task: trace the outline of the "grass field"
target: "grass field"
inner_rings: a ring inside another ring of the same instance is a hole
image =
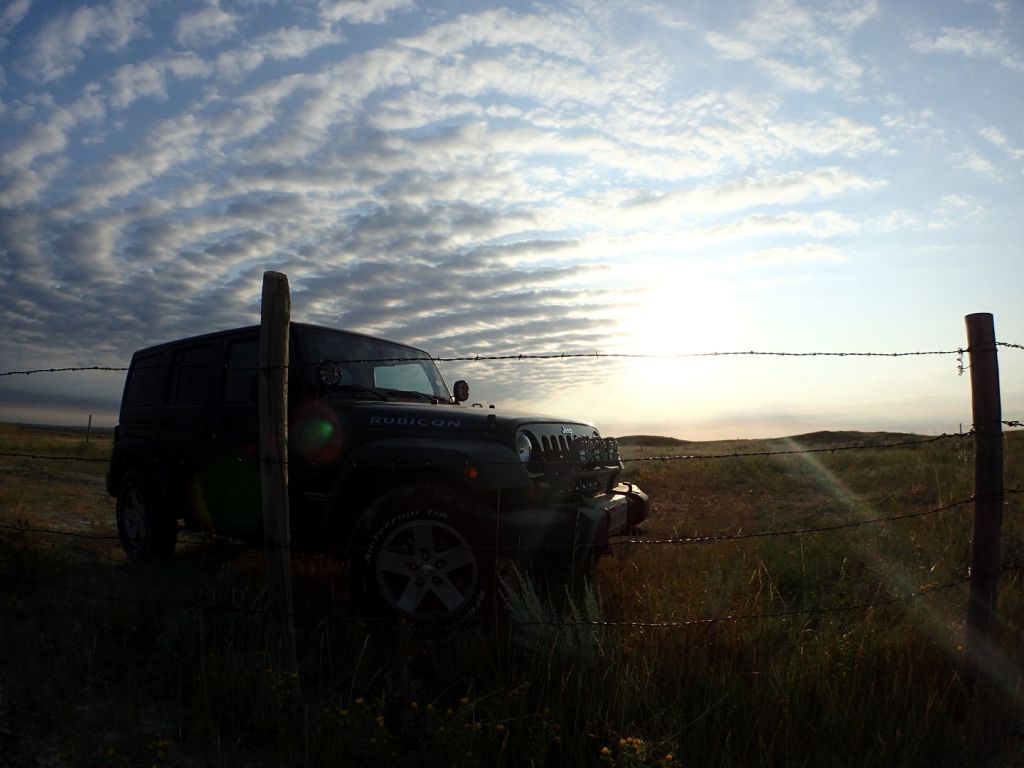
[[[384,630],[352,621],[344,599],[344,565],[323,556],[293,555],[300,674],[294,678],[269,668],[262,552],[185,533],[171,562],[142,567],[124,565],[103,480],[110,437],[0,426],[0,452],[67,457],[66,461],[0,455],[0,765],[176,766],[235,765],[387,766],[1008,766],[1024,764],[1024,595],[1022,571],[1008,566],[1000,581],[998,644],[1005,654],[997,681],[970,684],[963,647],[972,511],[973,448],[970,439],[945,439],[916,447],[827,452],[819,449],[903,441],[907,436],[825,433],[777,441],[629,445],[627,474],[650,493],[655,510],[642,538],[599,562],[590,591],[552,606],[521,585],[511,590],[505,616],[440,634]],[[1024,564],[1024,506],[1020,492],[1006,494],[1002,559],[1010,566]],[[1024,432],[1006,437],[1006,486],[1014,491],[1023,486]]]

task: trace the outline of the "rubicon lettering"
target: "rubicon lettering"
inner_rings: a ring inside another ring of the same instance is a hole
[[[461,428],[461,420],[435,418],[431,419],[423,417],[372,416],[369,419],[369,425],[394,426],[413,426],[443,428]]]

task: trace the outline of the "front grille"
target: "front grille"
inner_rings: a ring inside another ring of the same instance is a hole
[[[542,459],[545,464],[555,463],[562,464],[572,461],[574,454],[570,437],[560,434],[558,435],[544,435],[540,437],[540,448]]]
[[[613,438],[603,438],[596,436],[576,436],[564,434],[553,429],[542,432],[539,428],[528,432],[538,449],[530,466],[532,472],[560,475],[606,467],[618,466],[619,458],[618,442]]]

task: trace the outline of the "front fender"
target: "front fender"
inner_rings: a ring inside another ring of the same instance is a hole
[[[434,439],[396,439],[377,441],[354,450],[337,466],[337,474],[326,504],[326,535],[334,542],[343,545],[352,527],[365,509],[377,499],[398,486],[427,482],[460,488],[482,499],[498,490],[523,487],[530,483],[530,477],[516,455],[510,449],[483,441],[457,441]]]
[[[352,451],[339,466],[338,485],[346,485],[364,473],[375,474],[377,470],[384,470],[390,475],[405,475],[426,478],[435,478],[450,484],[461,485],[478,492],[524,487],[531,482],[525,467],[511,448],[484,441],[453,441],[449,439],[390,439],[377,441]]]
[[[170,483],[169,471],[170,463],[163,446],[157,441],[144,438],[135,437],[131,438],[122,438],[112,452],[106,476],[106,490],[109,495],[117,496],[123,478],[130,470],[139,470],[160,484],[164,493],[169,489]]]

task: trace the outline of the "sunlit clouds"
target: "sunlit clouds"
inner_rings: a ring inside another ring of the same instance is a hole
[[[0,314],[5,332],[0,352],[5,368],[124,363],[135,348],[169,338],[257,322],[261,274],[268,268],[289,274],[295,318],[384,335],[448,355],[772,347],[957,347],[966,311],[993,311],[1003,338],[1024,334],[1024,317],[1017,295],[1024,153],[1022,17],[1015,4],[960,0],[911,5],[873,0],[632,5],[593,0],[503,6],[399,0],[200,0],[94,0],[82,3],[15,0],[0,10]],[[630,414],[614,371],[550,365],[532,370],[525,389],[522,370],[473,368],[476,390],[489,400],[543,410],[584,387],[628,430]],[[725,406],[704,390],[672,418],[705,420]],[[117,386],[106,382],[68,393],[118,402]],[[938,412],[902,428],[934,428],[945,416]],[[14,402],[25,382],[8,382],[4,402]],[[938,384],[947,405],[955,400],[955,381]],[[833,413],[823,383],[819,413]],[[743,396],[755,412],[764,392]]]

